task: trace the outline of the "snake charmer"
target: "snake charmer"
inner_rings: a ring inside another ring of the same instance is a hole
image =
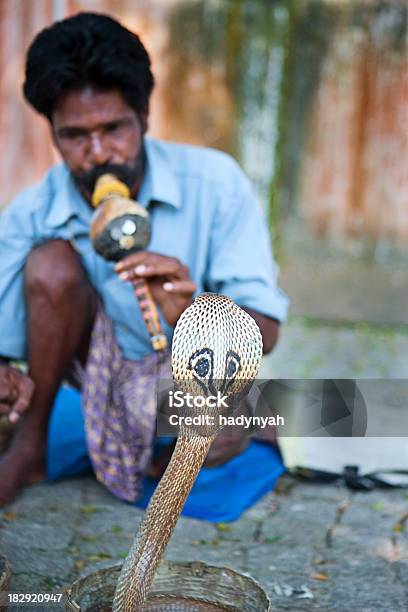
[[[161,141],[147,136],[150,98],[154,83],[149,57],[138,36],[107,15],[82,13],[53,24],[38,34],[27,51],[24,95],[29,104],[48,120],[53,142],[63,161],[50,169],[41,182],[17,195],[0,216],[0,413],[17,425],[7,451],[0,457],[0,506],[12,501],[24,486],[46,478],[46,444],[48,423],[58,389],[66,376],[82,390],[90,455],[99,479],[118,497],[131,501],[139,495],[141,478],[147,473],[160,476],[173,450],[152,462],[156,409],[156,382],[161,377],[170,377],[170,361],[154,354],[142,315],[133,293],[133,284],[145,278],[158,310],[163,330],[170,345],[177,321],[196,295],[206,291],[227,295],[251,315],[260,328],[265,353],[271,351],[276,342],[280,323],[286,316],[288,300],[277,285],[277,274],[265,222],[262,218],[250,182],[233,159],[225,153],[206,148]],[[148,249],[130,255],[117,264],[103,260],[93,249],[88,233],[92,215],[91,197],[98,177],[110,172],[129,187],[130,196],[148,210],[153,232]],[[242,451],[247,440],[222,433],[213,441],[205,465],[218,465]],[[15,369],[13,361],[27,361],[27,374]]]

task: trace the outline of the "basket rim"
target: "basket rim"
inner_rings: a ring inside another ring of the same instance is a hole
[[[223,565],[219,565],[209,564],[202,561],[178,560],[165,559],[161,561],[160,566],[169,568],[176,567],[180,568],[188,566],[191,569],[198,572],[211,570],[222,571],[233,577],[236,576],[240,578],[244,578],[251,582],[254,587],[259,589],[265,598],[265,603],[268,607],[267,610],[271,611],[271,603],[270,598],[261,584],[250,574],[246,572],[239,572]],[[67,601],[68,605],[73,606],[68,609],[77,610],[81,610],[73,596],[73,591],[80,587],[81,583],[97,572],[101,575],[115,571],[119,572],[124,562],[119,562],[89,573],[77,579],[66,589]]]
[[[0,590],[6,590],[8,586],[11,575],[11,566],[9,560],[4,555],[0,555]]]

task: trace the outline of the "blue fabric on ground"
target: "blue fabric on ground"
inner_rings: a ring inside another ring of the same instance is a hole
[[[60,478],[76,476],[92,472],[92,466],[88,455],[86,441],[80,393],[76,390],[63,386],[58,392],[51,415],[48,432],[46,462],[47,480],[56,480]]]
[[[238,519],[242,513],[267,492],[273,489],[278,478],[285,469],[278,451],[269,445],[252,440],[247,449],[241,454],[221,466],[214,468],[202,468],[183,509],[182,515],[215,522],[232,521]],[[51,481],[67,477],[77,476],[92,472],[92,467],[88,456],[86,442],[80,392],[63,386],[57,395],[49,426],[47,450],[47,480]],[[157,484],[156,480],[146,478],[144,484],[144,493],[142,498],[134,504],[145,509]],[[154,452],[159,451],[168,440],[158,438]]]

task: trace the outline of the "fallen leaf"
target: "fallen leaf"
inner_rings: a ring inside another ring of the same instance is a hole
[[[329,580],[330,578],[327,574],[323,573],[315,573],[311,575],[314,580],[325,581]]]
[[[405,526],[408,520],[408,512],[404,514],[403,514],[395,525],[394,524],[393,531],[394,531],[398,533],[402,533],[405,532]]]
[[[281,540],[281,536],[275,536],[273,537],[267,537],[263,539],[263,543],[266,544],[272,544],[277,542]]]
[[[109,554],[104,552],[101,552],[88,556],[88,560],[91,561],[96,561],[108,559],[110,559],[113,557]]]
[[[96,507],[98,506],[90,505],[86,505],[81,507],[81,512],[85,514],[91,514],[100,511],[100,508]]]
[[[228,532],[231,531],[231,526],[225,523],[219,523],[215,525],[218,531],[224,532]]]
[[[86,563],[87,562],[83,559],[77,559],[74,564],[74,567],[76,571],[80,571],[85,567]]]
[[[94,542],[100,539],[100,536],[96,534],[92,534],[90,535],[85,535],[81,536],[81,539],[86,542]]]
[[[322,565],[327,563],[327,560],[322,557],[316,557],[313,561],[314,564],[317,565]]]

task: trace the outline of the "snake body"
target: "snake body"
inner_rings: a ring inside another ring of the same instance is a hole
[[[262,353],[262,341],[260,331],[254,320],[228,297],[215,294],[201,294],[181,316],[175,329],[172,351],[172,369],[175,386],[185,393],[203,396],[216,395],[218,391],[228,398],[229,411],[233,409],[235,402],[243,397],[250,387],[257,373]],[[173,531],[181,511],[214,438],[220,429],[217,408],[201,408],[195,412],[213,417],[213,424],[196,427],[181,425],[176,446],[169,464],[151,500],[130,551],[123,565],[116,589],[113,605],[113,612],[140,612],[144,607],[154,574]],[[194,409],[189,409],[189,415],[194,414]]]

